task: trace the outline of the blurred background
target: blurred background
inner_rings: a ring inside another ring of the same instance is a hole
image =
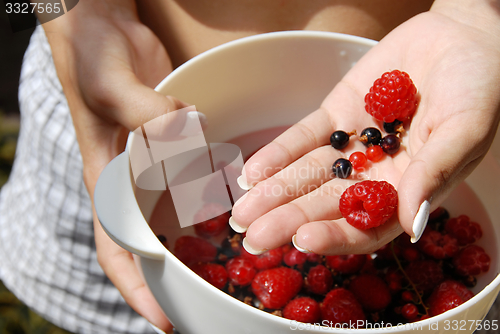
[[[34,28],[12,33],[7,17],[4,12],[0,10],[0,189],[7,180],[14,160],[17,138],[19,131],[19,109],[17,95],[20,72],[23,56]],[[0,334],[64,334],[69,333],[56,327],[43,319],[18,300],[0,281]]]

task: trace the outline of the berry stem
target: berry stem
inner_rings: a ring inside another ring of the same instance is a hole
[[[409,277],[406,272],[403,268],[399,259],[394,250],[394,240],[392,240],[391,243],[391,251],[396,262],[398,266],[398,267],[401,271],[410,284],[413,291],[414,291],[418,298],[418,300],[417,304],[418,304],[422,305],[425,311],[425,315],[429,315],[428,312],[428,308],[423,301],[421,293],[418,290],[413,282]]]

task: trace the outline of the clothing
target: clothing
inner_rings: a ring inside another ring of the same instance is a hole
[[[21,300],[49,321],[69,331],[79,333],[154,333],[148,322],[133,311],[125,302],[118,291],[107,278],[97,262],[93,231],[91,202],[83,181],[82,170],[82,160],[68,106],[55,70],[49,45],[42,27],[38,26],[34,32],[24,58],[20,81],[19,93],[21,116],[21,127],[15,161],[9,180],[0,193],[0,277],[8,288]]]

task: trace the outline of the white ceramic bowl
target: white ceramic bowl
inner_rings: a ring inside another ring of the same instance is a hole
[[[362,38],[333,33],[294,31],[264,34],[238,40],[215,48],[190,60],[170,74],[157,88],[159,92],[176,97],[194,105],[207,116],[209,125],[205,133],[207,142],[224,142],[242,134],[279,126],[289,126],[316,109],[338,81],[376,42]],[[307,333],[337,332],[342,333],[355,332],[386,333],[389,329],[331,329],[315,326],[300,326],[288,320],[264,312],[243,303],[212,286],[192,272],[159,242],[148,223],[161,191],[146,191],[134,188],[129,167],[129,150],[140,137],[131,133],[126,150],[106,167],[99,179],[95,194],[96,209],[103,227],[113,240],[136,255],[138,266],[152,292],[177,329],[183,334],[288,333],[298,330]],[[497,176],[500,172],[499,160],[490,152],[468,181],[456,191],[445,206],[454,214],[464,213],[481,222],[485,233],[480,243],[493,258],[490,271],[478,279],[474,297],[460,306],[443,314],[414,324],[390,329],[394,333],[412,332],[418,325],[422,333],[474,332],[469,322],[459,330],[453,330],[453,321],[482,320],[494,301],[500,288],[499,266],[497,245],[500,238],[500,180]],[[167,236],[171,246],[178,235],[193,233],[191,228],[180,229],[172,216],[166,219]],[[270,139],[263,135],[242,148],[244,155],[258,148]]]

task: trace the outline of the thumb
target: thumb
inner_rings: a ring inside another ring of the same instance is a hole
[[[125,69],[118,73],[114,73],[105,84],[100,85],[83,94],[89,108],[105,119],[119,124],[132,131],[149,121],[168,113],[189,106],[185,103],[172,96],[166,96],[145,85],[138,79],[134,73]],[[181,118],[172,118],[171,122],[176,122],[175,124],[183,125],[186,119],[182,117],[186,113],[180,113]]]
[[[439,206],[454,188],[466,178],[479,163],[486,153],[488,148],[488,138],[479,130],[464,134],[464,124],[469,124],[466,117],[460,115],[449,119],[435,129],[431,129],[428,137],[421,147],[412,157],[408,166],[404,172],[398,186],[398,194],[399,198],[398,211],[400,223],[406,233],[412,237],[412,242],[417,242],[425,229],[430,212]]]

